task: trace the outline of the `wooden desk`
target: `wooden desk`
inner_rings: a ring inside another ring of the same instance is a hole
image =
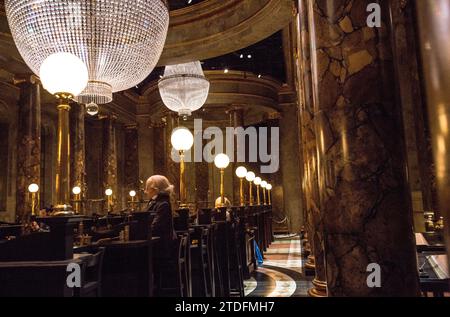
[[[67,272],[67,266],[72,263],[76,263],[81,266],[84,262],[88,261],[91,256],[90,254],[83,254],[81,255],[74,255],[73,259],[61,261],[31,261],[9,262],[0,262],[0,297],[73,297],[74,293],[74,289],[67,287],[67,278],[70,273]]]
[[[424,233],[416,233],[416,239],[417,251],[420,252],[445,252],[445,244],[443,240],[442,234],[441,234],[437,232],[426,232]]]
[[[450,278],[447,263],[447,256],[443,254],[431,254],[419,253],[418,257],[419,259],[419,265],[422,269],[420,280],[420,285],[421,291],[425,294],[429,292],[433,293],[434,297],[442,297],[445,292],[450,292]]]
[[[156,237],[151,240],[142,240],[126,242],[113,242],[100,245],[105,248],[103,272],[102,291],[103,296],[108,297],[149,297],[153,296],[153,275],[152,252],[152,244],[160,240]]]

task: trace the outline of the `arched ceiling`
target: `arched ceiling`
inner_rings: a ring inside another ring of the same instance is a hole
[[[266,38],[287,26],[292,21],[295,11],[295,0],[204,0],[196,4],[171,12],[170,28],[164,51],[158,65],[165,65],[191,61],[208,59],[234,52],[252,45]]]
[[[166,43],[159,65],[165,65],[196,60],[205,60],[237,51],[250,46],[270,36],[285,27],[292,19],[295,5],[293,0],[209,0],[197,1],[193,0],[193,4],[171,12],[170,21],[170,27]],[[4,11],[4,0],[0,0],[0,68],[9,69],[11,66],[11,72],[22,71],[27,69],[16,49],[11,36]],[[188,0],[169,0],[169,5],[180,7]]]
[[[280,82],[270,77],[260,78],[252,74],[238,71],[230,71],[227,75],[221,71],[206,71],[205,74],[211,84],[207,101],[201,110],[194,112],[194,117],[200,117],[217,120],[220,118],[226,118],[225,113],[233,108],[240,108],[244,110],[246,114],[246,120],[251,120],[251,123],[263,121],[269,114],[280,112],[279,99],[278,93],[282,87]],[[161,99],[156,81],[151,81],[142,89],[142,95],[138,95],[128,91],[126,94],[130,99],[136,99],[135,104],[138,104],[136,111],[136,115],[149,115],[153,117],[159,117],[167,111]]]

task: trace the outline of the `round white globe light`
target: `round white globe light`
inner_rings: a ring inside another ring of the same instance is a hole
[[[236,169],[236,176],[239,178],[244,178],[247,174],[247,169],[245,167],[241,166]]]
[[[95,103],[91,102],[93,103],[86,104],[86,111],[90,116],[94,116],[98,114],[99,110],[99,106]]]
[[[256,177],[254,180],[254,184],[257,185],[261,185],[262,179],[260,177]]]
[[[28,191],[31,193],[35,193],[39,191],[39,187],[38,185],[33,183],[34,184],[30,184],[28,187]]]
[[[79,195],[81,192],[81,188],[79,186],[75,186],[72,190],[72,193],[76,195]]]
[[[190,131],[190,130],[184,127],[180,127],[175,129],[174,129],[171,136],[171,143],[175,150],[180,151],[186,151],[190,150],[193,145],[194,141],[194,139],[193,135]]]
[[[53,95],[59,93],[64,93],[72,95],[72,97],[78,96],[85,88],[88,82],[88,71],[86,66],[82,60],[76,56],[70,53],[56,53],[47,57],[43,62],[40,68],[40,79],[44,88]]]
[[[261,183],[261,187],[263,188],[267,188],[268,183],[266,181],[262,181]]]
[[[215,166],[220,169],[224,169],[228,167],[230,163],[230,159],[227,155],[222,153],[223,154],[219,154],[215,157],[214,162]]]
[[[272,185],[271,184],[267,184],[266,188],[267,190],[271,190],[272,189]]]
[[[112,189],[107,189],[106,188],[105,193],[107,196],[111,196],[113,193]]]
[[[246,176],[246,180],[250,182],[253,182],[254,181],[256,177],[255,173],[254,173],[250,171],[249,171]]]
[[[135,197],[137,193],[135,192],[137,191],[131,190],[129,193],[130,197]]]

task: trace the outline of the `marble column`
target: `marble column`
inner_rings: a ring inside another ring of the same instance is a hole
[[[416,232],[425,232],[424,211],[433,211],[438,214],[437,200],[435,186],[435,176],[430,137],[429,125],[427,121],[426,107],[419,78],[418,49],[414,15],[414,3],[410,1],[389,0],[392,29],[393,47],[399,93],[399,100],[402,104],[406,143],[408,158],[408,175],[413,198],[414,224]]]
[[[290,220],[291,232],[295,233],[299,233],[304,223],[302,205],[302,200],[301,195],[298,194],[301,190],[298,180],[298,175],[300,175],[300,160],[298,146],[298,108],[296,104],[290,105],[283,105],[283,111],[279,120],[280,132],[280,167],[282,175],[283,190],[284,196],[284,211],[286,215]]]
[[[76,186],[78,186],[82,189],[81,198],[83,200],[87,198],[86,169],[85,163],[86,161],[86,151],[85,147],[86,143],[85,138],[85,112],[84,105],[73,103],[71,106],[70,119],[71,117],[71,128],[70,130],[72,134],[71,139],[72,144],[71,147],[73,150],[71,157],[71,189]]]
[[[318,173],[317,141],[314,120],[315,116],[312,91],[311,57],[310,52],[310,36],[308,22],[308,12],[306,9],[306,0],[301,0],[299,3],[298,28],[297,33],[298,37],[297,82],[297,89],[299,97],[299,105],[300,109],[299,116],[299,125],[301,129],[301,147],[303,159],[303,172],[301,185],[305,204],[305,226],[308,234],[308,238],[311,248],[311,254],[308,259],[306,266],[315,270],[315,276],[313,286],[308,292],[310,296],[319,297],[323,297],[327,295],[326,288],[326,276],[324,258],[322,216],[320,207]]]
[[[103,167],[102,171],[103,175],[103,189],[102,194],[106,200],[105,191],[107,188],[112,189],[113,193],[112,198],[113,208],[112,206],[112,211],[114,211],[118,201],[118,170],[117,150],[116,133],[116,128],[115,126],[117,118],[113,113],[102,118],[103,128],[103,143],[102,147]],[[106,209],[106,202],[105,204],[105,211]]]
[[[125,169],[124,174],[126,190],[126,195],[131,190],[137,191],[139,188],[139,170],[140,172],[139,163],[139,153],[138,130],[138,126],[135,124],[131,125],[125,126]]]
[[[416,1],[419,33],[422,61],[422,67],[426,92],[429,117],[436,174],[436,182],[438,197],[439,208],[441,213],[444,218],[444,234],[447,246],[448,261],[450,262],[450,152],[450,67],[449,59],[450,45],[450,39],[448,35],[450,31],[450,0],[438,0],[436,1]]]
[[[17,82],[20,88],[19,113],[17,149],[17,175],[16,208],[16,217],[20,221],[24,223],[29,221],[31,214],[31,203],[30,196],[28,192],[28,186],[33,183],[40,185],[41,128],[41,105],[40,88],[38,79],[33,76],[28,76],[30,77],[17,79]]]
[[[165,148],[166,144],[166,132],[165,123],[161,122],[152,125],[153,133],[153,139],[154,149],[159,149],[154,151],[153,152],[153,156],[154,174],[161,175],[166,175],[167,170],[166,165],[165,153],[167,152]]]
[[[308,0],[309,28],[311,36],[311,47],[315,130],[317,138],[320,204],[323,223],[327,289],[328,296],[419,296],[418,275],[412,217],[411,197],[407,182],[405,150],[400,104],[396,100],[395,74],[392,58],[388,5],[382,5],[382,21],[386,22],[379,28],[367,28],[367,8],[372,0],[348,1],[336,1],[333,6],[327,5],[328,1]],[[368,272],[370,263],[380,267],[380,287],[369,287],[367,282],[372,271]]]
[[[232,174],[233,201],[232,201],[235,206],[240,206],[240,192],[239,194],[240,186],[240,180],[235,174],[236,168],[244,164],[237,162],[237,134],[234,139],[235,140],[234,153],[234,158],[231,164]],[[236,106],[233,106],[232,110],[229,111],[230,118],[230,122],[234,128],[244,127],[244,109]]]
[[[178,125],[178,121],[179,119],[177,113],[170,113],[166,115],[165,138],[165,158],[166,174],[164,174],[174,186],[174,192],[175,200],[179,202],[180,194],[180,164],[174,161],[171,156],[172,151],[171,136],[173,131]]]

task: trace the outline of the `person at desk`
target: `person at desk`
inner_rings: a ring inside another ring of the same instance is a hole
[[[215,208],[225,207],[227,208],[226,213],[226,219],[228,222],[231,221],[231,218],[229,210],[230,209],[232,205],[230,201],[227,197],[224,197],[224,201],[222,206],[222,201],[221,197],[218,197],[215,201]]]
[[[177,239],[174,229],[170,199],[171,195],[173,194],[174,186],[170,184],[169,180],[165,177],[160,175],[154,175],[149,178],[146,183],[145,192],[150,199],[150,201],[146,209],[146,211],[151,213],[154,217],[153,221],[151,225],[152,235],[160,237],[161,244],[169,248],[171,242]]]

